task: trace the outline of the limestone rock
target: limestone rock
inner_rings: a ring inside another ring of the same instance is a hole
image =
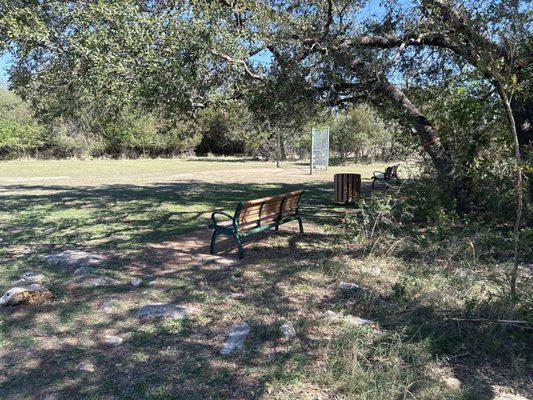
[[[339,288],[343,290],[361,290],[361,288],[356,284],[352,282],[340,282],[339,284]]]
[[[461,385],[461,381],[458,379],[454,377],[446,377],[444,380],[447,386],[453,389],[460,389]]]
[[[324,317],[330,319],[342,322],[345,322],[355,326],[371,325],[375,323],[373,321],[350,315],[346,316],[344,314],[336,312],[329,310],[324,313]]]
[[[244,294],[236,292],[223,292],[222,294],[226,297],[230,299],[241,299],[245,297]]]
[[[92,362],[87,360],[83,360],[76,365],[76,369],[80,371],[90,372],[94,372],[96,368],[95,369],[95,365]]]
[[[113,299],[105,301],[101,304],[100,309],[106,313],[111,313],[114,311],[115,311],[117,300]]]
[[[122,344],[123,342],[123,338],[118,336],[110,335],[105,335],[103,338],[104,342],[109,345],[113,346],[117,346]]]
[[[43,281],[45,277],[44,274],[30,271],[21,274],[20,277],[20,282],[33,283],[39,283]]]
[[[221,349],[220,354],[223,355],[229,355],[239,351],[243,346],[247,336],[248,336],[250,329],[248,323],[244,322],[245,323],[233,326],[229,335],[226,340],[224,347]]]
[[[136,287],[140,286],[143,282],[144,281],[140,278],[136,277],[137,278],[133,278],[130,282],[132,286]]]
[[[141,319],[161,319],[165,318],[174,319],[179,319],[187,317],[191,314],[191,309],[181,306],[171,304],[157,303],[149,304],[142,307],[137,311],[137,316]]]
[[[117,280],[104,276],[81,275],[74,278],[67,282],[65,285],[67,289],[71,290],[79,288],[85,288],[107,286],[115,286],[119,284]]]
[[[296,332],[293,324],[291,321],[287,321],[281,326],[281,330],[282,334],[285,339],[290,339],[295,336],[296,336]]]
[[[85,266],[98,265],[104,263],[106,259],[102,255],[95,253],[91,253],[79,250],[65,250],[63,251],[53,252],[45,256],[44,255],[44,260],[50,264],[55,265],[68,265]]]
[[[0,306],[27,305],[40,304],[47,300],[53,299],[52,293],[46,288],[38,284],[32,284],[28,286],[15,287],[7,291],[0,299]]]

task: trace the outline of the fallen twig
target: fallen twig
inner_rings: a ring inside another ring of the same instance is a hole
[[[466,322],[482,322],[495,323],[499,323],[517,326],[523,328],[529,329],[533,329],[533,328],[526,326],[522,326],[531,324],[527,321],[519,320],[510,320],[496,319],[474,318],[471,319],[467,318],[446,318],[444,319],[449,321]]]

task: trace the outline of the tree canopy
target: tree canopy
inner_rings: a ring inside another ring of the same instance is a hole
[[[441,111],[423,101],[431,91],[437,96],[448,93],[447,99],[464,97],[466,92],[472,102],[489,106],[475,110],[478,123],[483,126],[489,114],[499,115],[506,101],[511,111],[504,118],[512,117],[519,147],[526,152],[532,138],[531,61],[532,57],[531,16],[525,1],[490,0],[477,2],[443,0],[397,1],[388,2],[381,18],[362,13],[367,2],[362,0],[286,1],[151,1],[133,0],[97,1],[0,1],[0,36],[2,49],[15,55],[15,64],[10,72],[11,85],[23,98],[32,102],[40,119],[46,121],[63,118],[77,121],[89,130],[100,130],[121,113],[134,110],[159,116],[169,132],[202,109],[221,106],[230,102],[242,102],[261,121],[290,129],[317,114],[317,106],[338,108],[364,100],[393,117],[414,134],[419,147],[431,160],[440,182],[458,193],[465,188],[461,176],[465,168],[476,154],[462,149],[458,158],[447,139]],[[509,146],[513,144],[512,136],[502,132],[502,141]],[[465,154],[471,154],[470,160],[463,160]]]

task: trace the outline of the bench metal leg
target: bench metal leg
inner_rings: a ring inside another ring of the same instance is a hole
[[[215,247],[216,243],[216,239],[219,233],[220,232],[216,229],[214,229],[214,230],[211,241],[210,248],[210,254],[214,255],[216,252]]]
[[[376,180],[377,179],[373,178],[372,187],[370,188],[374,189],[374,187]]]
[[[299,224],[300,234],[303,235],[304,233],[303,223],[301,217],[297,217],[297,219]]]
[[[242,241],[239,235],[233,235],[234,239],[237,246],[238,251],[238,255],[239,259],[242,259],[244,255],[244,249],[243,251]]]

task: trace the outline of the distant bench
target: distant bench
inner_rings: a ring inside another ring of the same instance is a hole
[[[211,254],[215,254],[215,247],[217,236],[221,234],[233,237],[237,246],[239,259],[243,257],[244,253],[242,245],[242,239],[255,233],[261,232],[273,228],[277,231],[282,224],[296,220],[299,224],[300,234],[304,233],[303,226],[299,210],[299,205],[300,199],[304,191],[300,190],[289,193],[238,203],[233,216],[227,213],[218,211],[212,213],[209,228],[214,230],[211,242],[210,250]],[[225,217],[222,221],[217,220],[217,216]]]
[[[393,179],[396,179],[396,183],[398,183],[399,179],[397,174],[397,170],[399,166],[399,164],[391,166],[390,166],[386,168],[384,172],[380,171],[374,171],[372,179],[373,179],[372,186],[372,190],[374,187],[374,185],[376,181],[380,181],[387,182]]]

